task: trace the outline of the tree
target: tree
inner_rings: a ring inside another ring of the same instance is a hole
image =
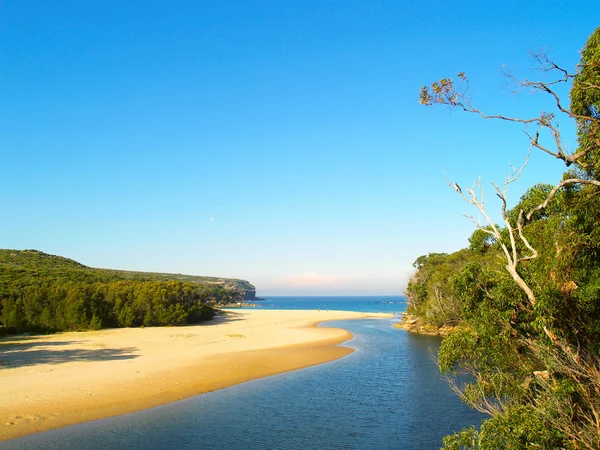
[[[524,118],[484,113],[472,103],[467,75],[459,72],[456,82],[447,77],[421,89],[420,102],[427,106],[442,105],[492,119],[538,127],[534,134],[527,132],[531,151],[536,149],[564,162],[567,169],[561,181],[553,185],[532,186],[513,210],[508,210],[507,187],[521,176],[529,161],[529,152],[522,167],[514,167],[502,186],[492,183],[501,204],[502,225],[494,223],[487,211],[481,180],[467,190],[455,183],[448,183],[464,200],[475,207],[486,221],[483,225],[474,221],[478,234],[473,236],[472,247],[485,253],[488,248],[497,248],[504,261],[504,273],[484,274],[484,282],[469,263],[457,273],[455,286],[464,302],[480,293],[480,300],[467,315],[462,308],[463,327],[444,341],[439,354],[439,368],[453,380],[455,389],[468,404],[491,415],[478,432],[471,428],[444,441],[448,448],[521,448],[530,445],[540,448],[600,448],[600,250],[600,31],[599,27],[590,36],[582,53],[581,62],[572,73],[561,67],[543,53],[533,55],[542,72],[555,77],[549,81],[517,80],[509,74],[504,74],[520,87],[544,93],[552,100],[554,112],[541,112],[538,117]],[[579,146],[572,152],[566,151],[556,117],[575,121]],[[566,108],[557,92],[557,86],[571,82],[570,106]],[[470,373],[474,381],[460,384],[453,376],[461,372]]]
[[[581,164],[586,168],[587,174],[597,180],[600,176],[600,126],[598,121],[600,117],[600,26],[591,35],[582,51],[581,62],[570,93],[571,111],[575,116],[577,127],[579,147],[582,153]]]

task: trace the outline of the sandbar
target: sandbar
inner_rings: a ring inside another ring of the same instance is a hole
[[[339,311],[320,311],[246,310],[227,310],[210,322],[192,326],[107,329],[96,331],[58,333],[53,335],[11,336],[0,339],[0,441],[21,437],[29,434],[98,419],[134,412],[267,376],[294,370],[338,359],[352,352],[352,348],[337,346],[353,336],[342,328],[316,327],[319,322],[373,317],[392,317],[392,315]]]

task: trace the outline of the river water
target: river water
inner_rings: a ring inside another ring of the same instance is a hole
[[[393,319],[366,319],[362,320],[329,322],[323,325],[345,328],[355,336],[345,344],[357,351],[339,360],[297,371],[273,376],[136,413],[92,422],[34,435],[0,444],[0,448],[15,449],[166,449],[320,449],[440,449],[442,436],[472,424],[479,424],[483,417],[460,402],[440,375],[432,358],[440,344],[440,338],[414,335],[392,327]],[[343,309],[365,311],[401,312],[404,308],[404,299],[400,297],[283,298],[279,297],[261,301],[262,308],[303,309]]]

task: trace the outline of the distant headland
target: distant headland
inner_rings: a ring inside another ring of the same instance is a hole
[[[0,334],[29,331],[44,332],[108,328],[194,324],[211,318],[215,315],[214,307],[256,299],[256,288],[248,281],[239,279],[152,272],[145,272],[92,268],[65,257],[47,254],[37,250],[22,250],[0,249]]]

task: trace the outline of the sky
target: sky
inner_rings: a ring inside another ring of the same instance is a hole
[[[474,102],[485,111],[527,117],[552,108],[550,99],[524,91],[516,95],[500,74],[504,67],[520,78],[539,79],[529,52],[547,50],[563,67],[574,69],[586,39],[599,24],[597,1],[387,1],[327,0],[111,1],[94,2],[3,0],[0,9],[0,248],[39,250],[68,257],[93,267],[241,278],[255,284],[258,295],[402,295],[416,257],[431,252],[452,252],[466,246],[475,225],[463,215],[478,215],[447,186],[447,179],[468,187],[481,176],[493,218],[499,218],[489,181],[502,183],[513,165],[523,164],[529,146],[522,127],[490,121],[459,112],[419,106],[419,87],[463,71],[469,76]],[[564,166],[550,157],[534,152],[522,178],[510,188],[509,200],[514,204],[532,183],[558,181]],[[567,120],[559,122],[569,148],[576,146],[572,124]]]

